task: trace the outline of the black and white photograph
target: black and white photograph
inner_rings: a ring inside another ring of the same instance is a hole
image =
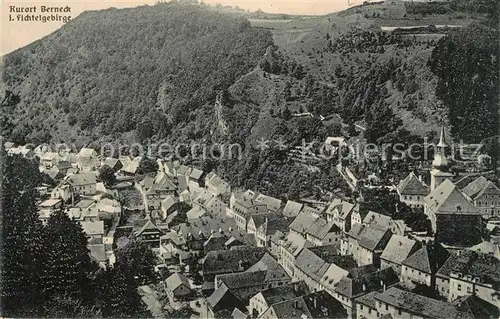
[[[500,319],[500,0],[2,0],[1,22],[0,259],[0,318],[347,319]]]

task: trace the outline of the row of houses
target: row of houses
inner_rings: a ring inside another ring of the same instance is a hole
[[[46,145],[41,145],[33,149],[25,146],[16,146],[6,142],[7,155],[20,155],[25,157],[39,160],[39,170],[50,177],[57,185],[45,185],[38,188],[41,200],[38,204],[39,219],[45,224],[54,211],[63,210],[73,219],[80,223],[87,237],[90,256],[99,264],[104,267],[108,263],[114,264],[115,258],[113,249],[114,233],[120,219],[122,209],[120,203],[113,198],[113,192],[105,187],[102,182],[98,182],[99,168],[104,162],[94,149],[82,148],[77,154],[67,150],[62,150],[58,152],[52,152]]]
[[[161,248],[164,259],[183,260],[194,258],[202,263],[203,284],[201,290],[207,297],[202,304],[202,316],[221,318],[286,318],[291,315],[306,318],[321,317],[313,302],[308,307],[307,298],[314,296],[318,300],[328,301],[331,312],[343,317],[371,318],[387,316],[398,317],[447,318],[446,314],[459,318],[483,318],[477,311],[467,311],[468,307],[483,307],[490,315],[496,308],[498,289],[496,284],[499,261],[494,255],[472,249],[451,253],[438,243],[423,243],[415,239],[403,222],[373,211],[360,212],[359,205],[336,199],[325,205],[311,206],[291,201],[286,202],[251,191],[233,191],[227,204],[221,193],[215,195],[206,184],[198,193],[194,192],[190,200],[196,217],[172,227],[161,238]],[[184,280],[175,280],[172,295],[190,292],[195,288]],[[425,286],[440,292],[442,300],[433,299],[411,291]],[[432,315],[435,306],[446,310]],[[474,271],[464,270],[465,264],[473,266]],[[215,208],[213,202],[221,202],[221,208]],[[422,307],[417,303],[426,301],[429,306]],[[456,258],[464,258],[460,264]],[[407,302],[408,298],[417,302]],[[456,268],[450,265],[463,265]]]

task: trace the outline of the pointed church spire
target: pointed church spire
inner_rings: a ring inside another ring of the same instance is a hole
[[[444,126],[445,125],[441,126],[441,129],[439,143],[438,142],[437,147],[444,148],[448,147],[445,140],[445,133]]]
[[[446,152],[445,150],[448,146],[446,143],[445,139],[444,126],[442,126],[441,129],[440,139],[438,144],[436,145],[437,149],[434,155],[434,159],[432,163],[432,166],[436,169],[443,171],[447,171],[449,167],[449,162],[446,156]]]

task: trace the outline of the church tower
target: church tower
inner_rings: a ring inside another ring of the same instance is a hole
[[[441,129],[440,137],[434,157],[432,164],[433,168],[431,172],[431,192],[440,184],[446,179],[450,179],[454,176],[453,173],[449,172],[449,169],[451,165],[449,161],[446,156],[446,150],[448,147],[445,140],[444,125]]]

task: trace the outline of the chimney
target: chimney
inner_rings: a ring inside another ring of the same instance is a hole
[[[244,270],[243,266],[243,262],[244,261],[240,260],[239,259],[238,266],[239,271],[243,271]]]
[[[384,292],[386,289],[386,285],[383,281],[382,279],[380,282],[380,285],[383,289]]]
[[[366,286],[363,282],[362,287],[362,291],[365,292],[366,290]]]
[[[314,308],[317,309],[317,299],[315,296],[313,299]]]

